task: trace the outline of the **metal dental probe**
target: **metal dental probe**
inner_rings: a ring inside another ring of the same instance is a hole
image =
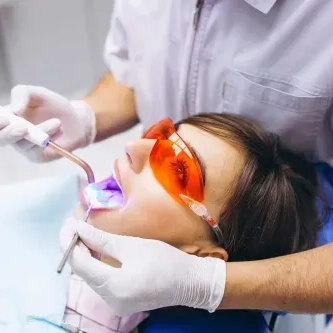
[[[76,232],[72,240],[63,257],[57,269],[57,273],[61,273],[67,261],[69,256],[72,252],[79,239],[79,236]],[[88,219],[93,206],[91,205],[90,205],[83,219],[84,222],[87,222]]]

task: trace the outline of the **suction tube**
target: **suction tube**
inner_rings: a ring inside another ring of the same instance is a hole
[[[66,158],[81,167],[85,172],[87,176],[88,182],[89,184],[95,182],[95,177],[93,172],[90,166],[84,161],[75,155],[62,148],[58,145],[52,142],[53,141],[48,141],[46,145],[46,147],[48,147],[53,150],[60,155]]]

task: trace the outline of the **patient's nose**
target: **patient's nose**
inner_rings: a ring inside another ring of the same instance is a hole
[[[156,140],[146,139],[140,139],[142,140],[137,140],[128,142],[125,147],[126,152],[130,162],[130,165],[132,169],[135,173],[140,173],[144,167],[149,161],[149,156],[152,149]]]

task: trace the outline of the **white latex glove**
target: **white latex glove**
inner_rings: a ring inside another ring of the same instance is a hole
[[[60,233],[60,242],[62,251],[65,252],[76,230],[83,243],[94,251],[116,259],[122,263],[122,268],[114,268],[94,258],[83,244],[76,246],[69,259],[73,272],[84,279],[92,289],[104,299],[119,316],[123,316],[164,307],[175,306],[184,306],[205,309],[211,312],[215,311],[223,298],[226,274],[226,265],[224,261],[216,258],[202,258],[187,254],[163,242],[132,237],[109,234],[97,229],[86,223],[70,219],[65,224]]]
[[[68,101],[65,97],[43,87],[19,85],[13,88],[11,92],[11,103],[4,107],[37,125],[52,138],[50,139],[64,148],[70,151],[87,146],[94,141],[96,133],[95,116],[89,105],[83,101]],[[36,162],[44,162],[53,160],[61,157],[49,149],[43,149],[24,139],[27,131],[24,127],[12,126],[1,114],[0,109],[0,146],[10,144],[17,150],[22,153],[29,159]]]

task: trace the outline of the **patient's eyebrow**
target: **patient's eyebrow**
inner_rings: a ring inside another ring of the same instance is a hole
[[[206,175],[207,177],[206,170],[206,165],[202,157],[192,145],[187,141],[185,141],[188,146],[190,147],[198,162],[200,167],[203,179],[203,182],[205,186],[206,180]]]

